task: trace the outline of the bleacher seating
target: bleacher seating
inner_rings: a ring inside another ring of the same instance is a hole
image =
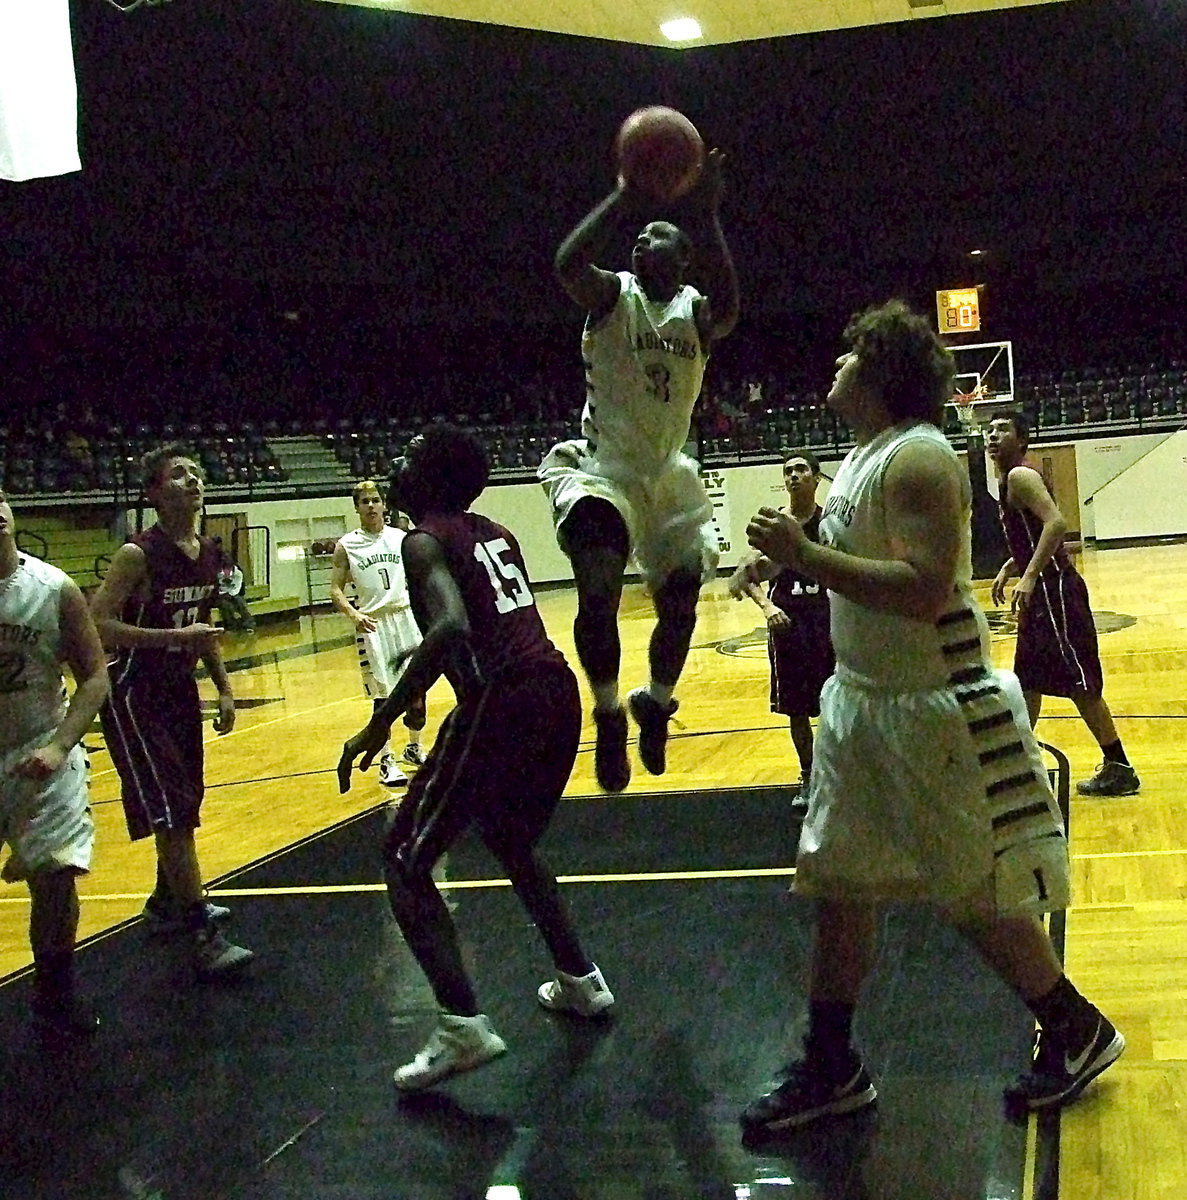
[[[429,417],[413,410],[390,416],[374,403],[363,416],[271,415],[258,421],[232,421],[225,416],[183,425],[141,419],[124,426],[91,421],[76,431],[60,413],[21,425],[9,414],[0,429],[0,481],[13,496],[59,497],[74,495],[121,502],[139,494],[138,463],[144,451],[169,439],[187,443],[204,468],[212,492],[254,493],[287,483],[285,471],[270,442],[295,437],[316,440],[342,467],[326,485],[340,486],[343,473],[355,478],[386,476],[391,462]],[[1069,366],[1022,373],[1015,381],[1015,400],[1031,419],[1038,439],[1175,428],[1187,421],[1187,366],[1180,360],[1162,361],[1127,361],[1118,366]],[[792,445],[810,448],[819,454],[842,454],[852,443],[852,435],[827,408],[820,393],[787,380],[753,375],[732,380],[711,377],[700,410],[699,454],[709,463],[775,456]],[[579,411],[544,380],[527,380],[522,394],[534,397],[521,418],[507,395],[477,397],[467,412],[449,413],[448,419],[474,427],[487,443],[496,477],[528,476],[554,442],[577,435]],[[963,428],[950,411],[944,428],[955,444],[963,445]]]
[[[194,424],[183,429],[167,424],[157,427],[143,421],[130,431],[112,425],[105,434],[89,438],[71,429],[45,424],[30,432],[12,428],[0,433],[0,477],[6,490],[15,495],[106,494],[112,497],[137,495],[139,491],[139,460],[145,452],[165,441],[176,440],[188,445],[206,472],[209,487],[248,487],[284,481],[285,476],[278,460],[261,433],[249,424],[233,433],[225,425],[221,434]]]

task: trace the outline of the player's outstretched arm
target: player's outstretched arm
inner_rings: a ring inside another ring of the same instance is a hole
[[[740,292],[735,266],[720,221],[720,202],[724,187],[724,153],[716,148],[709,152],[699,181],[692,195],[694,207],[707,227],[704,237],[698,229],[695,238],[701,248],[701,267],[704,277],[704,298],[696,315],[702,339],[708,345],[732,332],[738,321],[740,310]]]
[[[397,683],[366,727],[345,742],[337,770],[341,793],[349,790],[351,771],[357,759],[360,771],[368,769],[376,755],[385,747],[391,726],[416,698],[425,695],[443,673],[447,674],[461,700],[481,685],[481,677],[470,646],[470,625],[464,602],[439,542],[425,531],[413,531],[403,541],[403,560],[413,609],[423,636]]]
[[[601,312],[610,310],[620,293],[621,284],[617,274],[598,267],[594,261],[604,253],[607,237],[626,220],[627,213],[635,207],[632,197],[621,183],[589,213],[566,237],[555,255],[554,266],[558,280],[568,295],[587,312]]]

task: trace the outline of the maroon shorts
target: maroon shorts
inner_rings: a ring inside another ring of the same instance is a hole
[[[770,711],[790,716],[819,716],[820,698],[825,681],[835,672],[835,661],[830,636],[828,609],[826,605],[823,611],[792,616],[793,624],[788,628],[770,631],[768,649],[771,670],[770,687]]]
[[[581,707],[577,679],[566,664],[549,662],[518,678],[493,680],[481,693],[454,708],[444,720],[425,765],[414,776],[388,831],[386,853],[397,852],[404,862],[426,872],[465,828],[474,823],[488,847],[502,861],[507,851],[529,850],[544,832],[572,772],[580,739]]]
[[[100,714],[106,745],[120,779],[125,818],[131,838],[135,841],[165,830],[190,830],[199,827],[204,785],[202,723],[197,685],[192,676],[176,678],[161,677],[130,681],[114,687]]]
[[[1027,606],[1019,617],[1014,670],[1024,691],[1064,697],[1101,695],[1103,687],[1103,675],[1100,661],[1097,634],[1090,607],[1087,586],[1076,570],[1068,568],[1052,572],[1044,571]]]

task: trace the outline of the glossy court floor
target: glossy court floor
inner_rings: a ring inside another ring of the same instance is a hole
[[[1183,1141],[1185,820],[1180,794],[1187,709],[1187,551],[1174,546],[1086,554],[1084,564],[1102,628],[1108,694],[1144,784],[1140,797],[1071,803],[1076,905],[1068,915],[1067,952],[1072,973],[1123,1027],[1131,1043],[1125,1059],[1058,1124],[1015,1125],[1002,1114],[999,1089],[1023,1063],[1031,1036],[1026,1015],[950,932],[922,910],[892,911],[857,1030],[881,1094],[876,1109],[756,1147],[741,1143],[735,1116],[798,1040],[809,911],[787,893],[796,833],[786,809],[792,758],[784,724],[765,710],[766,667],[756,610],[727,600],[719,583],[704,598],[666,777],[642,774],[620,798],[594,793],[588,739],[546,845],[588,946],[620,998],[616,1018],[598,1027],[546,1013],[534,1001],[547,961],[536,936],[480,846],[460,843],[447,862],[448,889],[484,1006],[511,1047],[506,1057],[411,1103],[397,1099],[389,1075],[420,1046],[433,1021],[431,995],[392,924],[379,883],[377,851],[387,795],[367,776],[340,798],[331,773],[341,740],[365,718],[352,649],[337,618],[318,616],[227,641],[241,713],[235,733],[208,741],[208,812],[199,847],[215,893],[234,908],[233,933],[260,954],[250,977],[233,986],[195,987],[179,946],[152,941],[135,917],[151,882],[151,854],[122,834],[115,781],[99,740],[91,739],[99,846],[85,892],[80,978],[102,1007],[105,1024],[92,1044],[65,1050],[42,1045],[27,1025],[27,902],[11,888],[0,903],[4,983],[0,988],[0,1196],[257,1200],[719,1198],[1165,1198],[1186,1194]],[[1068,705],[1053,703],[1038,732],[1070,757],[1076,777],[1092,771],[1094,747]],[[640,671],[650,622],[645,598],[632,589],[623,608],[627,682]],[[570,651],[571,595],[546,591],[539,600],[553,637]],[[441,687],[430,696],[430,737],[449,703]],[[1009,623],[1000,622],[995,654],[1010,660]]]

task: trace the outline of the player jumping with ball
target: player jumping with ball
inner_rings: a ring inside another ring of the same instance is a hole
[[[706,295],[684,282],[694,250],[691,238],[673,223],[656,220],[644,225],[635,239],[630,271],[610,272],[596,265],[609,235],[636,218],[646,198],[637,185],[624,180],[568,234],[555,256],[555,270],[563,288],[587,313],[582,342],[587,392],[580,437],[559,443],[545,456],[538,473],[551,502],[559,543],[572,562],[578,599],[574,630],[576,650],[593,692],[597,739],[594,768],[601,788],[620,792],[630,781],[626,715],[618,692],[621,649],[617,620],[627,559],[632,553],[652,593],[657,619],[649,649],[650,683],[629,693],[629,707],[640,727],[639,750],[644,767],[654,775],[665,771],[668,722],[676,707],[673,692],[687,658],[701,583],[715,571],[717,550],[710,505],[695,462],[683,453],[709,353],[716,341],[732,332],[739,314],[738,282],[719,220],[724,155],[713,149],[690,201],[707,228],[700,248],[708,284]]]

